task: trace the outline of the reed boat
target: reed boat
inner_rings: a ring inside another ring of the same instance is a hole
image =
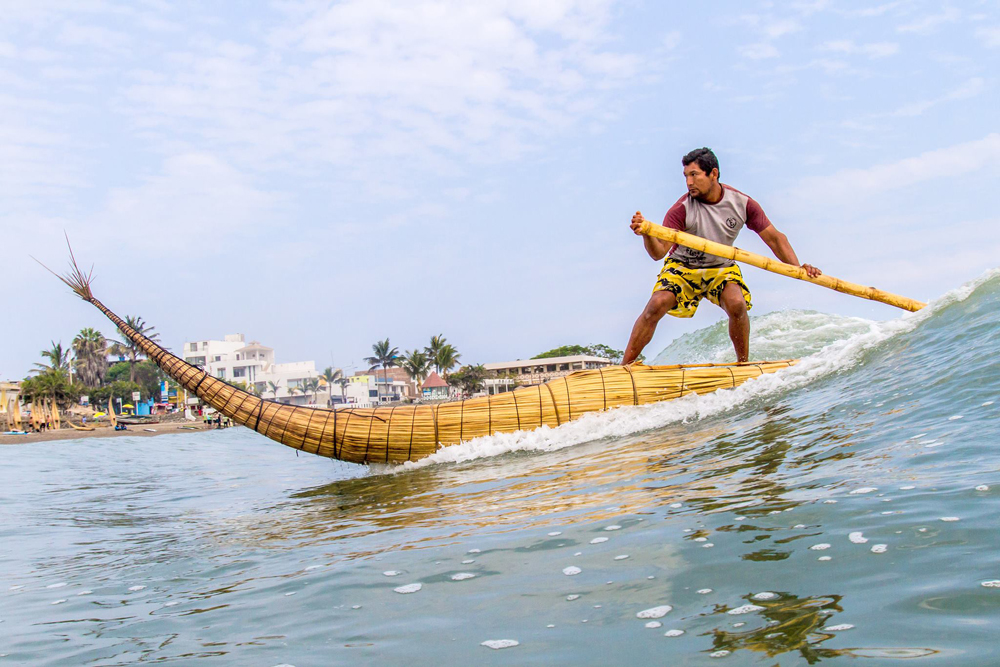
[[[751,379],[794,365],[796,360],[745,363],[656,366],[637,364],[579,371],[541,385],[521,387],[506,393],[445,403],[332,409],[289,405],[255,396],[184,361],[139,333],[94,297],[90,287],[91,275],[80,272],[73,257],[69,274],[58,277],[83,299],[97,308],[169,376],[191,393],[237,423],[296,450],[355,463],[382,463],[395,464],[422,459],[445,447],[487,435],[559,426],[587,414],[624,406],[644,405],[738,386]]]

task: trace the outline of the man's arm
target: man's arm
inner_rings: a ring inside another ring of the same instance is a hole
[[[641,212],[637,211],[633,217],[630,226],[635,234],[643,236],[643,241],[645,250],[653,260],[660,260],[664,258],[670,250],[671,245],[660,239],[647,235],[642,235],[640,228],[644,219]]]
[[[783,262],[795,266],[800,266],[806,270],[809,276],[815,278],[822,274],[821,270],[809,264],[800,264],[795,252],[787,239],[786,235],[777,230],[772,223],[758,233],[760,237],[768,246],[777,258]]]

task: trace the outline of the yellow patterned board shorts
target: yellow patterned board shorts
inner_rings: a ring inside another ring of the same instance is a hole
[[[706,296],[714,304],[721,305],[719,300],[724,286],[729,282],[735,283],[741,288],[748,310],[752,308],[751,294],[744,281],[739,267],[735,264],[729,267],[697,269],[688,267],[676,260],[668,257],[665,262],[652,292],[667,291],[671,292],[676,296],[677,304],[668,314],[680,318],[689,318],[694,315],[702,298]]]

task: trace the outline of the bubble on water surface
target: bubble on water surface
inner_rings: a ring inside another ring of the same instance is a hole
[[[175,606],[179,604],[179,601],[169,601],[164,604],[164,607],[171,607]]]
[[[59,599],[54,601],[50,604],[55,605],[57,605],[63,603],[64,603],[68,600],[64,599]]]
[[[481,553],[481,550],[477,548],[475,548],[468,550],[468,552],[466,552],[470,554]]]
[[[750,604],[746,604],[735,608],[728,611],[727,614],[732,615],[740,615],[757,611],[760,611],[764,609],[764,607],[758,605]]]
[[[828,626],[823,629],[833,632],[839,632],[849,630],[855,627],[853,624],[837,624],[839,625]]]
[[[940,520],[944,522],[955,522],[960,521],[960,517],[949,516],[947,517],[941,517]]]
[[[793,526],[793,529],[802,529],[806,528],[806,525],[804,524],[795,524],[797,525]]]
[[[862,488],[855,489],[849,492],[849,495],[856,495],[867,494],[878,490],[877,487],[860,487]]]
[[[819,561],[828,561],[832,560],[832,557],[828,556],[822,556],[817,559]]]
[[[62,582],[58,583],[52,584],[46,586],[47,589],[54,589],[64,587],[68,585],[66,582]]]
[[[685,631],[678,629],[672,629],[665,632],[664,635],[666,637],[677,637],[683,635]]]
[[[734,623],[733,626],[735,628],[739,628],[744,626],[747,624],[744,622],[736,622],[738,623]]]
[[[868,542],[869,540],[863,536],[863,532],[859,531],[855,531],[850,533],[848,537],[851,542],[857,544],[863,544]]]
[[[590,539],[590,544],[597,544],[601,543],[606,542],[610,539],[607,537],[596,537],[591,540]]]
[[[629,555],[625,554],[621,554],[623,555],[618,555],[614,557],[614,561],[619,561],[624,560],[629,558]]]
[[[394,591],[401,594],[409,594],[419,592],[422,588],[422,583],[414,583],[395,588]]]
[[[574,566],[568,566],[562,570],[563,574],[567,576],[573,576],[578,574],[582,572],[581,568]]]
[[[134,592],[140,591],[146,588],[146,586],[144,585],[136,585],[128,588],[129,591]]]
[[[751,595],[752,599],[761,601],[777,599],[779,596],[775,593],[767,591]]]
[[[673,607],[670,605],[662,605],[641,611],[636,614],[636,617],[642,619],[658,619],[663,617],[667,614],[672,611]]]
[[[509,639],[500,639],[498,640],[487,640],[482,642],[481,645],[496,650],[518,646],[519,642],[517,640]]]
[[[838,501],[834,499],[828,499],[823,501],[824,504],[836,504]]]
[[[709,657],[715,658],[719,658],[727,656],[730,654],[730,650],[719,650],[709,654]]]
[[[747,518],[743,516],[740,516],[735,518],[735,521],[743,521]]]
[[[884,553],[887,551],[888,545],[884,544],[877,544],[871,547],[871,552],[878,554]]]
[[[461,581],[477,577],[474,573],[461,572],[455,574],[451,576],[451,579],[455,581]]]
[[[566,595],[566,600],[569,601],[574,601],[578,599],[579,599],[580,595],[578,594],[571,594],[567,596]]]
[[[697,537],[693,539],[696,542],[705,542],[709,539],[705,537]]]
[[[704,595],[708,594],[714,591],[710,588],[704,588],[696,591],[697,594]]]
[[[948,421],[951,421],[961,419],[963,418],[963,415],[954,415],[950,417],[949,416]]]
[[[832,544],[826,543],[819,543],[808,547],[812,550],[825,550],[830,548]]]
[[[549,628],[553,628],[556,626],[553,624],[549,624],[545,627]]]
[[[383,575],[387,577],[391,577],[398,576],[403,573],[401,571],[393,570],[383,571]]]
[[[988,491],[990,487],[986,485],[979,485],[975,487],[976,492],[977,491]]]
[[[361,608],[361,605],[353,605],[352,608],[356,610]]]
[[[1000,580],[989,580],[981,582],[981,587],[994,588],[1000,588]]]
[[[562,534],[562,532],[560,531],[553,531],[546,534],[549,536],[558,536]]]
[[[898,488],[901,490],[911,490],[917,488],[913,485],[905,485]]]
[[[581,556],[582,554],[582,552],[576,552],[575,551],[574,556]]]
[[[297,593],[293,591],[294,592],[290,592],[283,594],[287,597],[288,596],[293,596]]]
[[[604,528],[605,531],[614,531],[618,530],[622,528],[622,526],[618,525],[611,525]]]
[[[646,629],[647,628],[653,629],[657,628],[662,627],[662,623],[658,621],[650,621],[645,624]]]
[[[475,563],[475,559],[467,559],[460,562],[463,564],[470,564]]]
[[[714,543],[709,542],[702,545],[702,548],[711,548],[715,546]]]

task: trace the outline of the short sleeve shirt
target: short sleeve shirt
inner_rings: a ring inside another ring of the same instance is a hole
[[[709,204],[687,195],[682,196],[668,211],[663,222],[664,226],[688,233],[732,247],[740,231],[745,226],[759,234],[772,224],[758,203],[750,197],[726,184],[720,184],[723,188],[723,198],[715,204]],[[716,268],[734,265],[734,261],[675,244],[668,255],[691,268]]]

